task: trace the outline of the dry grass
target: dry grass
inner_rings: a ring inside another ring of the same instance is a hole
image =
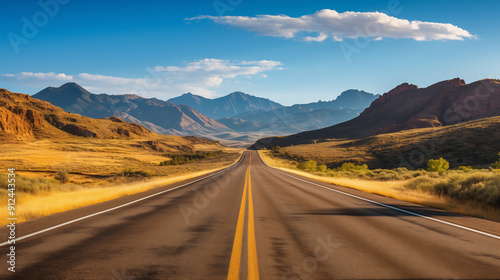
[[[467,200],[458,200],[447,195],[439,194],[430,189],[426,191],[424,188],[416,187],[409,187],[413,185],[423,186],[420,184],[415,184],[415,180],[422,180],[420,176],[415,179],[409,179],[382,181],[363,179],[348,177],[326,177],[324,173],[300,171],[296,167],[296,163],[292,160],[274,157],[270,151],[261,151],[259,153],[264,161],[269,165],[286,171],[321,181],[367,192],[423,205],[437,208],[452,212],[479,217],[500,222],[500,210],[498,206],[471,199]],[[456,185],[457,178],[461,178],[464,181],[470,180],[475,176],[483,177],[484,181],[491,180],[498,180],[499,173],[491,171],[479,171],[465,175],[464,172],[456,171],[447,175],[443,174],[430,173],[434,178],[424,175],[432,184],[433,187],[445,181],[450,186]],[[338,172],[346,176],[353,176],[351,174]]]
[[[0,141],[0,150],[9,152],[0,154],[0,165],[6,168],[16,168],[16,182],[19,187],[16,191],[16,211],[20,222],[26,220],[93,204],[184,180],[223,168],[236,162],[241,153],[241,149],[228,148],[211,141],[173,136],[158,135],[152,138],[118,139],[100,139],[69,136],[58,138],[28,141]],[[222,150],[224,154],[195,162],[174,166],[159,166],[160,162],[167,160],[166,153],[183,153],[187,151],[217,151]],[[5,224],[7,212],[7,195],[4,175],[0,177],[0,224]],[[54,179],[59,170],[69,171],[69,181],[63,184]],[[127,177],[122,175],[124,170],[134,170],[134,174],[155,175],[147,180],[144,176]],[[153,146],[159,142],[162,149]]]
[[[238,153],[241,149],[234,149],[212,144],[193,144],[183,138],[175,136],[161,136],[161,142],[168,147],[166,151],[157,151],[143,144],[145,142],[155,140],[150,138],[138,139],[99,139],[75,137],[47,140],[40,140],[29,142],[5,142],[0,144],[0,149],[9,153],[0,153],[0,165],[9,168],[15,168],[18,174],[34,177],[54,178],[56,170],[68,170],[70,183],[88,185],[94,185],[115,183],[123,178],[117,177],[124,168],[132,168],[138,171],[148,171],[158,176],[165,176],[184,172],[187,167],[190,172],[195,172],[209,168],[213,160],[206,161],[188,166],[170,167],[160,167],[159,163],[168,159],[163,154],[168,153],[177,153],[181,148],[189,147],[198,151],[212,151],[221,150],[226,153],[231,154]]]
[[[111,186],[79,187],[72,186],[71,192],[60,187],[55,190],[36,194],[21,192],[16,193],[16,214],[19,222],[26,221],[35,218],[66,211],[128,195],[139,193],[154,188],[172,184],[219,170],[235,163],[238,160],[237,153],[233,157],[221,162],[219,167],[182,175],[171,177],[160,177],[151,180]],[[2,192],[2,196],[0,207],[0,225],[5,225],[8,212],[6,202],[6,194]]]

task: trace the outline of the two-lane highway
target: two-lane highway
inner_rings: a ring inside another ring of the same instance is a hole
[[[445,278],[450,279],[500,279],[500,225],[493,222],[467,217],[327,184],[280,171],[264,165],[255,151],[247,151],[237,165],[206,178],[200,178],[108,202],[39,219],[18,225],[18,237],[35,234],[16,243],[16,273],[9,272],[5,262],[0,274],[1,278],[26,279],[421,279]],[[1,229],[2,243],[6,238],[7,229]],[[7,246],[2,245],[2,253],[7,254]]]

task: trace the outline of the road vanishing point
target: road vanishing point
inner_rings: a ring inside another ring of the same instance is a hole
[[[439,210],[321,182],[266,166],[255,151],[245,151],[238,163],[226,169],[182,182],[86,207],[37,219],[17,225],[16,260],[16,273],[8,272],[5,261],[0,279],[276,279],[500,279],[500,227],[498,223]],[[9,245],[5,243],[8,231],[5,227],[0,230],[2,238],[0,245],[5,259]]]

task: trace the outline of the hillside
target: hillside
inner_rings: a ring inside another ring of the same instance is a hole
[[[178,150],[189,151],[195,151],[194,144],[221,146],[218,142],[196,137],[187,137],[160,135],[147,129],[139,124],[127,122],[118,117],[95,119],[67,112],[58,107],[25,94],[10,92],[4,89],[0,89],[0,140],[4,142],[11,140],[24,142],[66,140],[77,141],[82,138],[95,139],[114,139],[131,140],[133,146],[160,151],[174,151]]]
[[[426,88],[419,88],[415,85],[403,84],[384,94],[377,99],[357,117],[349,121],[321,129],[304,132],[284,137],[265,138],[258,141],[254,147],[258,148],[263,147],[284,146],[310,143],[315,140],[339,138],[357,139],[369,136],[418,128],[445,126],[471,120],[500,115],[500,81],[488,79],[468,84],[458,78],[437,83]]]
[[[218,119],[228,117],[232,117],[236,115],[248,112],[263,110],[267,111],[283,107],[282,105],[265,98],[262,98],[246,94],[242,92],[234,92],[228,95],[214,99],[210,99],[188,93],[182,95],[168,100],[168,101],[178,105],[183,104],[187,105],[208,116],[214,119]]]
[[[57,88],[49,87],[32,96],[34,97],[49,102],[64,109],[64,110],[94,118],[100,118],[118,116],[126,116],[130,121],[137,122],[157,132],[162,133],[168,130],[175,130],[191,132],[195,135],[201,133],[218,132],[229,129],[222,124],[201,114],[189,106],[183,105],[176,105],[172,103],[154,98],[148,99],[140,97],[136,95],[120,95],[92,94],[77,84],[75,83],[68,83]]]
[[[124,168],[133,168],[143,175],[151,174],[164,175],[180,174],[212,168],[210,164],[214,166],[234,160],[238,155],[238,150],[227,148],[214,141],[196,137],[186,137],[157,134],[135,123],[129,123],[117,117],[94,119],[67,112],[58,107],[25,94],[15,93],[0,88],[0,150],[9,152],[0,154],[0,165],[14,167],[19,174],[34,177],[54,178],[54,174],[59,170],[68,170],[72,184],[99,184],[104,182],[127,181],[126,177],[120,175]],[[225,155],[206,162],[183,166],[160,168],[159,163],[168,159],[164,153],[192,153],[196,151],[218,151],[223,150]]]
[[[479,165],[486,167],[497,160],[500,149],[500,117],[490,117],[482,119],[466,122],[454,125],[431,128],[423,128],[407,130],[399,132],[383,134],[355,140],[338,139],[320,140],[315,143],[297,145],[281,148],[283,153],[287,152],[293,159],[308,160],[314,160],[321,164],[325,164],[331,167],[337,167],[346,162],[354,162],[360,164],[366,164],[371,168],[390,168],[405,167],[409,169],[425,168],[428,160],[442,157],[448,160],[451,168],[462,166],[474,166]]]
[[[147,137],[155,134],[138,124],[128,123],[117,117],[106,118],[102,119],[93,119],[75,114],[67,113],[62,109],[47,102],[36,99],[24,94],[10,92],[4,89],[0,89],[0,135],[2,139],[16,139],[20,140],[45,138],[54,137],[64,137],[69,135],[96,138],[130,138]]]

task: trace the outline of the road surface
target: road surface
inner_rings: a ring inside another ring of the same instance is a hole
[[[254,151],[247,151],[237,165],[218,173],[139,194],[38,219],[18,225],[17,238],[36,233],[16,242],[16,273],[9,272],[4,261],[0,273],[0,278],[25,279],[307,279],[471,279],[500,278],[500,227],[498,223],[458,215],[320,182],[287,173],[265,166]],[[7,233],[5,228],[0,231],[3,243]],[[6,257],[8,247],[2,244],[2,253]]]

